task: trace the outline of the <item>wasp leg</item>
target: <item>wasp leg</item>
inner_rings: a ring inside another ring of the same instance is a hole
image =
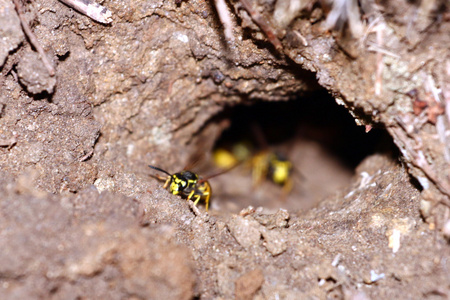
[[[196,191],[194,190],[188,195],[187,199],[189,202],[189,200],[193,201],[194,206],[196,206],[203,196],[204,198],[205,196],[205,204],[206,202],[205,210],[208,211],[209,205],[210,194],[209,192],[205,192],[201,195],[195,194]]]
[[[191,201],[194,201],[194,205],[198,205],[197,204],[201,198],[201,196],[199,195],[195,195],[193,200]]]
[[[189,200],[193,201],[194,206],[196,206],[199,201],[203,199],[205,200],[206,207],[206,211],[208,211],[209,206],[209,202],[211,194],[211,187],[207,181],[203,181],[194,187],[189,193],[186,198],[187,198],[188,202]]]
[[[195,194],[196,190],[192,190],[190,194],[188,195],[187,200],[188,202],[189,200],[193,201],[193,204],[195,207],[201,198],[201,195]]]
[[[170,177],[172,176],[168,176],[165,183],[163,187],[165,190],[169,185],[170,183],[172,178]]]
[[[187,197],[187,199],[186,197],[187,201],[192,200],[190,201],[194,201],[194,205],[196,205],[198,202],[200,198],[200,196],[196,195],[195,194],[195,189],[193,189]],[[191,200],[191,198],[193,198],[194,196],[194,199]],[[194,200],[195,199],[195,202]]]
[[[204,194],[205,198],[205,210],[208,211],[209,205],[210,196],[211,196],[209,192]]]

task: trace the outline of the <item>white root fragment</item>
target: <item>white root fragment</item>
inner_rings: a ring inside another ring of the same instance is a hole
[[[362,23],[357,0],[335,0],[331,1],[328,1],[332,3],[332,8],[326,19],[326,28],[330,29],[337,28],[342,28],[344,23],[348,23],[351,32],[353,36],[358,38],[362,36],[364,27]]]
[[[112,14],[110,10],[103,6],[90,0],[59,0],[69,6],[73,8],[79,12],[87,16],[100,23],[107,24],[112,23]]]
[[[232,20],[231,15],[225,2],[225,0],[215,0],[215,4],[218,15],[221,22],[224,28],[224,35],[227,41],[231,43],[234,42],[233,28],[233,24]]]

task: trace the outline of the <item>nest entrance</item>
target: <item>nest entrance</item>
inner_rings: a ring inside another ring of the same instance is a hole
[[[291,210],[307,209],[314,206],[328,195],[334,194],[350,185],[357,165],[366,157],[377,152],[384,152],[395,148],[389,136],[383,129],[373,129],[367,134],[365,128],[357,125],[345,108],[337,105],[332,97],[325,91],[320,91],[288,101],[268,102],[257,102],[250,105],[242,104],[227,108],[213,119],[226,121],[227,125],[214,145],[212,158],[215,158],[216,168],[225,168],[218,153],[227,152],[242,163],[230,171],[210,180],[214,191],[213,208],[234,212],[238,212],[249,205],[276,208],[282,207]],[[292,188],[287,194],[282,186],[264,177],[258,184],[252,174],[257,166],[254,158],[264,152],[277,154],[289,160],[293,166],[291,176]]]

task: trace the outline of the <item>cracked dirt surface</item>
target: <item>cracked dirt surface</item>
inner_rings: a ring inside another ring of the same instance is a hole
[[[447,299],[450,293],[449,233],[442,232],[449,217],[449,142],[450,68],[448,7],[438,1],[424,1],[420,6],[404,1],[382,2],[375,10],[372,1],[361,1],[367,20],[364,35],[355,39],[323,28],[326,13],[317,2],[286,18],[293,21],[275,28],[283,47],[280,54],[267,40],[238,1],[230,1],[236,39],[232,45],[226,43],[212,1],[102,1],[112,11],[113,21],[110,25],[99,24],[55,0],[41,0],[23,4],[23,14],[56,70],[56,76],[49,76],[40,59],[23,34],[13,2],[0,0],[0,193],[0,294],[9,299],[125,299],[369,299],[376,298]],[[334,124],[322,131],[302,128],[302,136],[289,145],[291,161],[306,175],[284,202],[279,200],[280,188],[267,182],[252,190],[250,174],[240,167],[211,180],[214,192],[211,212],[205,213],[201,204],[198,211],[162,188],[162,183],[152,178],[148,163],[178,172],[199,153],[208,159],[214,145],[229,124],[222,112],[240,103],[252,105],[260,101],[313,101],[322,86],[363,125],[386,128],[400,151],[400,160],[385,151],[368,156],[353,170],[343,168],[322,148],[304,137],[329,132]],[[275,6],[287,0],[254,2],[265,17],[270,18]],[[307,198],[311,203],[298,205]]]

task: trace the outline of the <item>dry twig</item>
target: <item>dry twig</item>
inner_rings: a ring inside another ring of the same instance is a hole
[[[255,10],[249,0],[240,0],[240,4],[241,3],[243,7],[251,17],[255,23],[259,26],[266,36],[271,44],[279,51],[281,51],[282,47],[281,43],[276,35],[275,31],[266,18],[261,15],[257,10]]]
[[[55,70],[45,54],[44,50],[40,44],[36,37],[31,30],[28,24],[23,15],[22,11],[22,7],[19,1],[20,0],[13,0],[17,13],[21,22],[22,27],[24,31],[30,42],[40,55],[43,62],[50,76],[54,76],[55,74]]]

